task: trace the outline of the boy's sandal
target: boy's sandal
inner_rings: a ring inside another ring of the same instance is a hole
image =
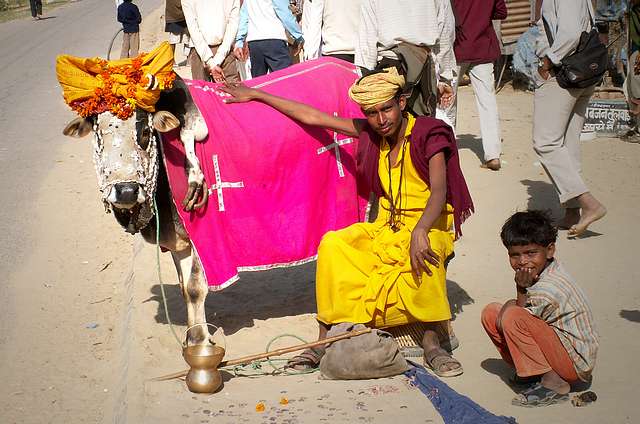
[[[439,377],[452,377],[460,375],[464,372],[461,363],[450,355],[447,351],[441,348],[435,348],[428,352],[424,356],[424,365],[435,373]],[[448,369],[448,365],[458,365],[458,367],[452,369]]]
[[[509,383],[514,386],[526,386],[528,387],[536,383],[540,382],[541,378],[541,376],[537,375],[538,376],[522,377],[518,376],[515,372],[510,378],[509,376]]]
[[[321,359],[324,354],[324,349],[314,348],[310,348],[297,355],[290,359],[285,366],[285,368],[290,368],[299,371],[305,371],[313,369],[318,368]]]
[[[546,406],[567,401],[569,398],[568,394],[561,394],[545,387],[540,383],[535,383],[529,388],[521,393],[512,400],[513,405],[524,407],[533,407]]]

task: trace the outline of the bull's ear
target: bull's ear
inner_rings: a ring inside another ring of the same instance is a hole
[[[84,137],[90,133],[92,129],[92,121],[85,118],[79,117],[74,119],[64,128],[63,133],[66,136],[80,138]]]
[[[167,111],[159,111],[154,114],[153,121],[153,127],[158,131],[164,133],[179,127],[180,123],[178,119],[171,113]]]

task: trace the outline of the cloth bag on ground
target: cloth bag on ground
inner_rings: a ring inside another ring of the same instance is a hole
[[[401,353],[397,344],[390,333],[373,328],[372,332],[334,342],[327,347],[320,363],[320,372],[325,379],[342,380],[367,379],[387,377],[401,374],[408,369],[408,365]],[[366,328],[363,324],[341,323],[332,327],[326,337],[331,337],[355,330],[362,330]]]

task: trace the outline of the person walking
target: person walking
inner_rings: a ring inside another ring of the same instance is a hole
[[[168,41],[172,48],[175,60],[175,53],[176,45],[182,43],[185,51],[189,43],[189,38],[186,21],[182,8],[181,0],[165,0],[165,32],[168,33]]]
[[[240,81],[237,66],[237,62],[231,51],[238,28],[240,4],[239,0],[225,0],[213,2],[206,0],[182,0],[182,6],[192,46],[189,55],[189,61],[193,79],[221,82],[225,81],[232,82]]]
[[[536,89],[534,95],[533,138],[533,147],[558,194],[561,205],[566,212],[559,228],[568,230],[568,237],[578,237],[588,229],[589,225],[605,216],[606,209],[589,190],[581,176],[581,163],[580,136],[585,120],[586,108],[595,89],[595,85],[584,88],[573,88],[567,89],[560,87],[555,77],[556,69],[564,58],[576,51],[582,32],[591,30],[594,15],[591,0],[544,0],[541,9],[541,18],[537,23],[540,33],[537,43],[536,53],[539,59],[539,68],[536,76]],[[545,26],[549,28],[548,35]]]
[[[131,0],[124,0],[122,4],[118,7],[117,20],[123,25],[123,38],[120,58],[129,58],[138,56],[140,42],[139,35],[139,25],[142,20],[142,18],[138,8]]]
[[[38,20],[42,19],[42,0],[30,0],[30,4],[31,14],[34,20]]]
[[[244,48],[245,40],[248,44],[252,78],[271,72],[283,69],[291,65],[292,61],[287,42],[287,31],[294,41],[293,56],[297,55],[304,41],[301,29],[290,9],[288,0],[244,0],[240,13],[240,20],[234,52],[237,58],[243,61],[247,60]]]
[[[507,10],[504,0],[453,0],[453,7],[456,19],[456,37],[454,47],[456,58],[458,64],[457,75],[459,82],[468,71],[475,97],[480,123],[480,133],[482,140],[484,156],[484,162],[483,167],[496,171],[500,170],[501,139],[499,118],[495,92],[494,68],[493,64],[501,55],[500,46],[491,20],[504,20],[507,16]],[[457,110],[457,104],[454,100],[450,115],[455,126]]]
[[[320,55],[333,57],[353,63],[355,58],[355,46],[357,41],[360,7],[360,0],[353,0],[346,2],[339,0],[314,0],[306,5],[303,12],[302,28],[305,41],[304,54],[304,60],[317,59]]]

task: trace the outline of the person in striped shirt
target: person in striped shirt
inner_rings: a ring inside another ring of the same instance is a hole
[[[508,252],[510,264],[514,270],[517,298],[510,300],[504,304],[492,303],[485,307],[481,317],[482,325],[504,360],[516,369],[516,373],[510,380],[515,385],[528,384],[527,388],[514,398],[512,404],[520,406],[542,406],[567,401],[571,383],[590,380],[598,349],[598,335],[595,329],[591,309],[585,295],[559,261],[555,258],[557,231],[547,213],[540,211],[528,211],[515,213],[505,223],[501,232],[501,239]]]

